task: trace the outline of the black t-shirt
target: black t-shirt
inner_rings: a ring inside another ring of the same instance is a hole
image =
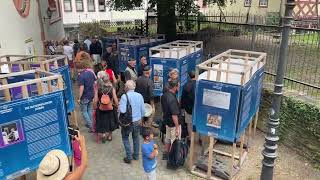
[[[138,78],[136,82],[136,87],[135,91],[139,93],[143,96],[144,100],[145,103],[149,103],[149,105],[152,99],[153,101],[153,90],[154,90],[153,86],[153,81],[147,77],[146,77],[143,75]]]
[[[181,108],[186,110],[185,111],[189,114],[192,114],[193,106],[194,108],[195,91],[196,81],[194,80],[190,80],[185,86],[182,93],[181,100]]]
[[[163,117],[164,123],[170,127],[174,127],[175,125],[172,119],[172,115],[178,115],[179,118],[180,113],[180,109],[178,101],[176,97],[172,92],[168,91],[167,91],[162,95],[161,100],[161,104],[163,113]]]

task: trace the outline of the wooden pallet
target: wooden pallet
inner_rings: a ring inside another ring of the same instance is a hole
[[[213,180],[219,180],[222,178],[212,175],[212,166],[214,153],[222,156],[229,157],[229,161],[228,166],[230,176],[229,179],[234,180],[240,179],[238,173],[246,158],[246,157],[250,150],[250,146],[252,138],[254,138],[256,131],[256,125],[258,118],[258,111],[253,119],[247,128],[246,132],[240,137],[240,147],[238,148],[235,142],[232,144],[232,148],[231,152],[222,151],[214,148],[216,144],[217,140],[212,136],[205,136],[209,138],[209,145],[207,149],[203,154],[208,154],[208,163],[207,165],[208,169],[205,173],[201,170],[197,170],[196,166],[194,162],[195,146],[195,132],[192,132],[191,137],[190,151],[189,160],[189,164],[188,166],[191,173],[202,178]],[[245,141],[247,145],[247,148],[244,148]],[[237,148],[239,152],[237,154]],[[253,129],[253,134],[251,133]],[[236,167],[236,170],[233,169]]]
[[[40,67],[34,68],[36,69],[40,69],[40,70],[49,72],[51,70],[50,67],[52,67],[55,69],[57,69],[62,66],[68,65],[68,61],[66,56],[64,55],[40,55],[36,56],[20,55],[3,55],[5,56],[0,56],[0,66],[4,65],[8,65],[8,66],[9,73],[12,73],[12,66],[14,65],[18,65],[19,69],[20,72],[34,69],[32,65],[36,65]],[[78,115],[76,111],[75,110],[71,112],[71,121],[70,123],[78,127]],[[8,72],[2,72],[0,68],[0,73],[8,73]],[[4,61],[1,59],[5,59]]]

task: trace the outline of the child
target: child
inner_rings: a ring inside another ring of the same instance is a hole
[[[156,168],[157,164],[158,146],[154,143],[153,138],[153,136],[152,129],[148,127],[145,127],[143,130],[142,134],[144,141],[142,145],[142,155],[144,171],[146,172],[148,180],[156,180]]]

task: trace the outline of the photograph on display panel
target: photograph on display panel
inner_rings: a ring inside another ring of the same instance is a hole
[[[8,146],[14,144],[18,143],[24,140],[23,133],[21,128],[20,121],[14,121],[9,123],[3,124],[0,125],[2,136],[0,143],[0,148]]]

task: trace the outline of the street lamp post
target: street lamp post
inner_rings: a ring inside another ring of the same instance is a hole
[[[277,71],[274,90],[272,105],[272,109],[269,116],[268,125],[267,123],[268,129],[267,134],[265,138],[264,150],[262,152],[263,157],[262,166],[262,170],[260,178],[262,180],[273,180],[273,171],[275,164],[275,160],[277,157],[276,149],[277,151],[277,142],[279,139],[277,129],[280,123],[279,119],[279,115],[281,103],[281,99],[283,94],[283,88],[285,69],[287,61],[288,45],[288,41],[291,27],[292,15],[293,9],[295,5],[295,0],[287,0],[285,6],[286,6],[285,10],[285,14],[283,18],[282,38],[280,48],[280,52],[277,67]]]

